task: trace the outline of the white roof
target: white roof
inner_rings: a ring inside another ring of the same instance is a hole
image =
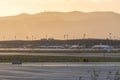
[[[107,47],[112,47],[108,45],[94,45],[93,48],[98,47],[104,48]]]

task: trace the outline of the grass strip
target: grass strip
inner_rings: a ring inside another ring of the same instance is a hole
[[[35,49],[29,50],[11,50],[7,49],[9,50],[0,50],[0,52],[4,52],[15,53],[17,52],[22,53],[27,53],[25,52],[32,53],[120,53],[120,50],[111,50],[108,52],[109,51],[99,50],[73,50],[75,49],[71,50],[33,50]]]
[[[10,62],[15,61],[30,62],[120,62],[120,58],[119,57],[115,58],[117,57],[74,57],[60,56],[40,56],[26,55],[1,55],[0,58],[0,62]]]

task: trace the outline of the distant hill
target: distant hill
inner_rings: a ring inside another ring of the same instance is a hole
[[[66,46],[67,48],[67,44],[69,46],[74,45],[78,45],[79,44],[81,46],[88,48],[90,48],[95,45],[101,45],[99,44],[108,45],[114,46],[114,48],[120,48],[120,40],[116,40],[102,39],[74,39],[72,40],[18,40],[4,41],[0,41],[0,48],[26,48],[24,47],[29,48],[40,48],[40,46]]]
[[[118,38],[120,33],[120,14],[112,12],[92,12],[88,13],[76,11],[72,11],[74,12],[45,12],[34,14],[28,14],[24,13],[19,15],[13,16],[4,17],[0,17],[0,32],[1,36],[5,36],[7,35],[7,38],[13,38],[14,35],[16,35],[22,38],[24,38],[24,36],[29,35],[27,36],[33,35],[37,37],[45,37],[45,35],[48,35],[50,37],[54,37],[63,39],[63,35],[65,34],[69,34],[71,36],[69,36],[70,38],[79,37],[81,38],[84,33],[86,33],[86,37],[100,37],[102,38],[109,37],[108,33],[112,33],[112,37],[114,37]]]

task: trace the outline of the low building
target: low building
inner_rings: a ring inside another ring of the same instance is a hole
[[[73,45],[69,47],[71,48],[69,49],[77,49],[86,48],[83,46],[77,45]]]
[[[64,49],[64,46],[40,46],[37,48],[48,49]]]
[[[64,46],[47,46],[48,49],[64,49]]]
[[[114,47],[107,45],[95,45],[91,48],[94,49],[112,49]]]

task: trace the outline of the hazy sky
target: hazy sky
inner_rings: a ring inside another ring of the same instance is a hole
[[[0,16],[4,16],[17,15],[22,13],[26,13],[33,14],[46,11],[60,11],[62,12],[77,11],[91,12],[96,11],[113,11],[119,13],[120,13],[120,0],[0,0]],[[0,35],[0,39],[3,39],[3,35],[4,37],[5,35],[6,39],[13,39],[15,34],[18,37],[20,37],[19,39],[26,39],[25,38],[26,35],[33,35],[37,37],[39,39],[40,37],[45,37],[46,33],[40,34],[42,33],[39,30],[42,28],[40,27],[34,28],[30,30],[27,28],[28,29],[23,29],[19,28],[23,31],[21,31],[18,29],[16,29],[18,26],[16,28],[12,28],[8,26],[8,28],[7,28],[4,26],[0,26]],[[86,31],[83,32],[81,30],[81,36],[85,32],[86,34],[90,34],[90,35],[94,34],[97,36],[91,36],[87,35],[87,37],[95,37],[106,38],[103,36],[109,33],[109,32],[114,33],[116,33],[115,35],[119,35],[117,33],[119,33],[119,29],[118,27],[118,31],[108,31],[102,35],[100,31],[100,36],[98,32],[92,33],[94,31],[94,27],[92,30],[91,28],[91,33],[88,33],[86,29]],[[62,33],[61,31],[58,33],[58,32],[59,30],[55,32],[54,36],[50,31],[48,31],[50,34],[51,36],[56,38],[57,36],[59,39],[59,36],[60,35],[60,39],[61,38],[63,38],[63,35],[67,33],[69,33],[69,31],[74,32],[69,35],[74,36],[76,35],[73,33],[79,34],[77,32],[73,31],[74,27],[70,31],[68,28],[68,32]],[[47,31],[43,31],[43,32],[47,32]],[[79,35],[76,36],[79,37]],[[19,36],[22,36],[22,38],[21,37]],[[5,23],[4,25],[6,25]],[[16,25],[15,23],[14,25]],[[112,28],[111,30],[113,30]],[[53,30],[52,32],[54,32]],[[41,36],[39,35],[41,34]]]
[[[31,14],[45,11],[75,11],[75,10],[88,12],[95,11],[114,11],[120,13],[120,0],[0,0],[0,16],[14,15],[22,13],[33,13]]]

